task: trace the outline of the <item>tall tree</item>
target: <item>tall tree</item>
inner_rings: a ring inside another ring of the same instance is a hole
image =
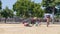
[[[51,12],[53,14],[53,19],[52,19],[53,21],[52,21],[54,23],[54,13],[55,13],[55,5],[57,5],[55,4],[55,0],[42,0],[42,6],[45,7],[46,11],[50,13]],[[52,12],[51,11],[52,11]]]
[[[1,16],[5,18],[5,24],[8,17],[13,17],[13,11],[11,10],[7,7],[1,11]]]
[[[42,0],[42,6],[45,7],[47,8],[45,8],[48,13],[52,13],[53,15],[53,24],[54,22],[54,12],[56,15],[57,11],[55,7],[56,6],[58,2],[60,2],[59,0]]]
[[[40,7],[41,7],[40,4],[35,3],[30,1],[31,0],[20,0],[16,2],[13,6],[13,10],[16,11],[18,16],[23,15],[21,16],[29,17],[29,15],[33,16],[37,16],[38,13],[39,15],[39,16],[43,15],[43,12]],[[40,10],[41,10],[41,11],[40,12]],[[39,13],[40,13],[41,14],[39,14]]]

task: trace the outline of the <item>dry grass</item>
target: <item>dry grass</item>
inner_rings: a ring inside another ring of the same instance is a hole
[[[60,25],[53,24],[55,25],[51,24],[50,23],[49,27],[46,27],[46,25],[42,25],[37,27],[36,26],[30,27],[26,27],[22,25],[24,24],[0,24],[0,34],[60,34]]]

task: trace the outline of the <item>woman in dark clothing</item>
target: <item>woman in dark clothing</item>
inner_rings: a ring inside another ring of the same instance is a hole
[[[31,24],[34,25],[35,23],[35,19],[32,18],[31,20]]]

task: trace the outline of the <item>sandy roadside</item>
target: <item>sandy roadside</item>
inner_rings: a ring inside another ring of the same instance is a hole
[[[46,27],[46,25],[42,25],[37,27],[36,26],[30,27],[24,27],[23,24],[0,24],[0,34],[60,34],[60,25],[54,24],[50,24],[49,27]]]

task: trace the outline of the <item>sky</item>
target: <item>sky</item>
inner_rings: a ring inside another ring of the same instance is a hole
[[[1,0],[2,2],[2,8],[3,10],[6,6],[10,9],[14,8],[13,7],[13,4],[18,0]],[[41,3],[42,0],[32,0],[36,3]]]
[[[9,9],[12,9],[13,4],[18,0],[1,0],[2,2],[2,9],[4,9],[7,5]]]

